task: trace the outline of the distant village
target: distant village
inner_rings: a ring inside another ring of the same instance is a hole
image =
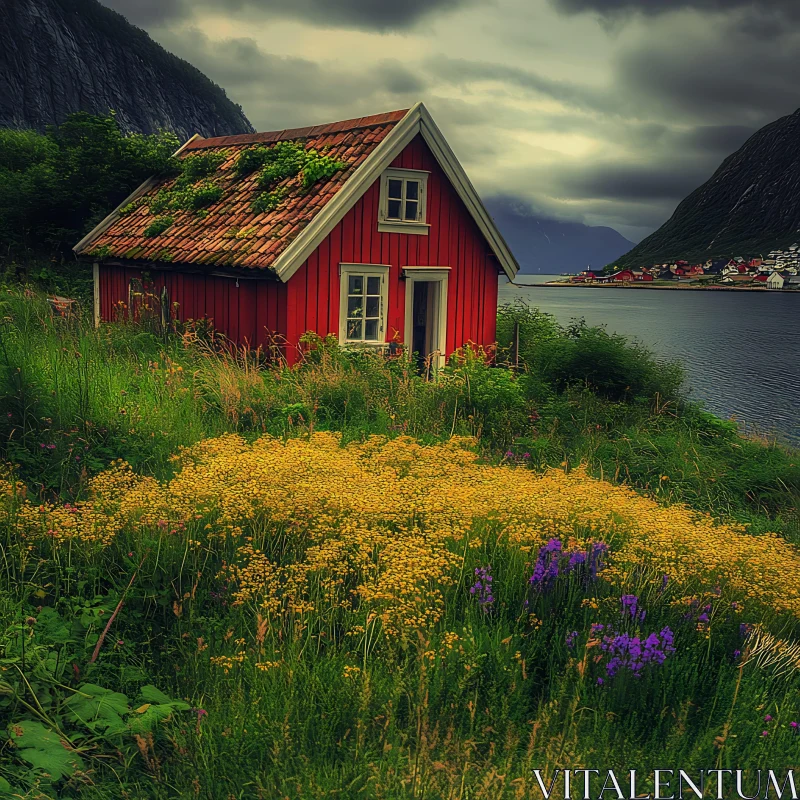
[[[773,250],[764,258],[746,258],[742,257],[711,259],[703,263],[691,264],[685,260],[639,268],[619,270],[610,274],[589,270],[570,276],[568,283],[577,284],[663,283],[670,282],[711,288],[718,285],[733,288],[760,288],[778,290],[800,290],[800,245],[794,243],[786,250]]]

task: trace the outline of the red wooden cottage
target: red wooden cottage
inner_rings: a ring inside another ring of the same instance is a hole
[[[94,261],[95,321],[111,321],[129,299],[131,286],[146,276],[181,320],[207,318],[234,343],[256,346],[282,341],[288,362],[297,360],[299,340],[305,331],[336,335],[343,345],[377,346],[396,341],[423,355],[444,356],[468,342],[487,346],[495,341],[498,277],[515,278],[517,263],[445,139],[421,103],[411,109],[307,128],[205,139],[195,136],[177,152],[184,168],[181,176],[149,179],[74,248],[79,257]]]

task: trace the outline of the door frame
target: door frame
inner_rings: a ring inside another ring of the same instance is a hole
[[[422,267],[404,267],[403,272],[406,283],[405,299],[404,342],[409,349],[412,347],[414,283],[419,282],[429,282],[437,285],[437,290],[429,296],[428,300],[435,299],[437,306],[436,310],[437,320],[435,333],[436,345],[431,351],[438,354],[433,362],[435,366],[443,366],[447,355],[447,305],[450,267],[438,266],[426,266]]]

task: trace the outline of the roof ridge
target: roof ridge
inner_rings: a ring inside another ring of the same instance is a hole
[[[265,132],[205,138],[197,138],[186,145],[185,150],[193,150],[217,147],[261,143],[271,143],[288,140],[351,131],[398,122],[407,114],[410,109],[402,109],[394,111],[334,122],[299,128],[294,128]]]

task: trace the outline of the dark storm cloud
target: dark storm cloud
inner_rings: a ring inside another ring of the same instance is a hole
[[[700,125],[681,135],[677,139],[678,146],[684,145],[698,151],[716,155],[722,154],[727,155],[737,150],[758,128],[738,125]]]
[[[102,0],[103,4],[113,9],[126,17],[129,22],[145,28],[165,24],[191,16],[191,5],[184,0]]]
[[[800,71],[800,51],[796,34],[777,39],[767,47],[760,47],[739,37],[705,39],[685,48],[665,42],[644,45],[621,54],[616,65],[621,88],[631,93],[639,103],[652,107],[657,105],[710,122],[762,124],[794,110],[800,102],[796,78]]]
[[[407,107],[417,100],[427,86],[419,74],[411,71],[396,59],[386,59],[376,62],[369,70],[344,68],[338,65],[323,64],[305,58],[272,54],[262,49],[255,40],[247,38],[213,40],[200,31],[191,29],[173,34],[168,32],[159,37],[162,44],[189,61],[214,81],[225,88],[230,97],[242,105],[254,126],[262,131],[322,123],[358,115]]]
[[[599,199],[617,199],[625,201],[675,201],[682,198],[710,177],[708,169],[696,163],[687,163],[675,160],[671,162],[634,164],[627,162],[615,162],[584,165],[578,169],[560,170],[559,184],[570,198]]]
[[[294,19],[320,27],[339,27],[364,30],[395,31],[411,28],[424,18],[436,14],[457,10],[471,5],[476,0],[403,0],[399,3],[388,0],[212,0],[192,1],[184,0],[105,0],[106,4],[123,14],[133,23],[143,25],[168,23],[180,18],[191,18],[195,12],[212,10],[218,13],[227,13],[270,20],[280,17]]]
[[[621,112],[626,105],[626,100],[617,93],[612,94],[606,91],[563,80],[552,79],[533,71],[496,63],[471,60],[450,58],[445,56],[435,56],[426,60],[424,66],[426,71],[440,80],[454,86],[464,87],[474,83],[491,81],[507,85],[510,90],[520,89],[549,97],[558,101],[569,107],[615,113]]]
[[[796,0],[550,0],[551,4],[559,10],[569,13],[592,11],[602,14],[618,14],[622,12],[638,12],[654,15],[685,9],[712,12],[725,12],[737,10],[756,10],[761,14],[777,14],[789,17],[800,17],[800,8]]]

